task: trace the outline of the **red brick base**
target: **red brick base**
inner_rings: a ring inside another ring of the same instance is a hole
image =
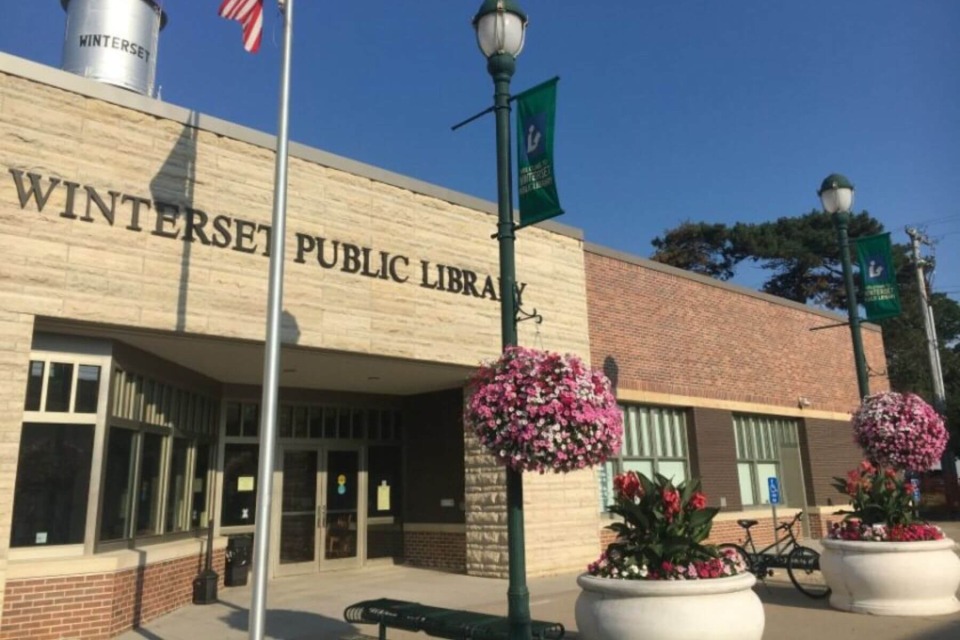
[[[466,573],[466,534],[462,532],[457,533],[449,532],[408,532],[404,532],[404,551],[405,563],[412,566],[450,571],[461,573]]]
[[[203,567],[203,554],[113,573],[18,580],[10,580],[6,583],[0,640],[58,640],[62,638],[98,640],[106,640],[192,602],[193,581]],[[219,575],[219,586],[223,586],[224,564],[224,550],[214,552],[213,566]]]
[[[732,543],[743,544],[746,537],[746,531],[737,524],[736,520],[724,520],[722,521],[714,521],[710,536],[705,542],[711,544]],[[772,516],[764,518],[754,517],[759,523],[750,528],[751,533],[758,550],[774,542],[774,528]],[[809,515],[812,538],[822,538],[821,517],[818,513]],[[615,540],[615,533],[605,528],[600,531],[600,545],[601,551],[606,550],[607,546]],[[800,526],[796,525],[793,530],[798,540],[802,540],[804,536]],[[792,516],[778,518],[780,523],[786,523],[792,521]]]

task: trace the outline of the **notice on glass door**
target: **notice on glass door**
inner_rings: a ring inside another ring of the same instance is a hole
[[[239,476],[237,483],[237,492],[252,492],[254,489],[254,476]]]
[[[385,479],[377,488],[377,511],[390,511],[390,506],[391,502],[390,495],[390,486],[388,485]]]

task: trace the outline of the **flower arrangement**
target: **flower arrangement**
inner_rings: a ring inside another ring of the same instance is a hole
[[[853,416],[852,422],[855,442],[862,447],[868,458],[843,478],[834,478],[833,487],[850,497],[853,512],[845,514],[844,523],[832,525],[827,536],[835,539],[869,541],[904,541],[940,539],[944,536],[937,527],[916,521],[912,488],[906,477],[906,472],[927,470],[938,461],[946,446],[948,435],[942,419],[935,410],[917,395],[884,392],[866,397]]]
[[[898,542],[921,540],[939,540],[944,536],[938,527],[915,521],[912,488],[903,471],[888,467],[877,467],[868,461],[863,461],[856,469],[849,472],[845,478],[834,478],[833,487],[850,497],[853,511],[846,514],[843,524],[833,524],[828,532],[828,538],[859,541]]]
[[[588,573],[593,576],[620,579],[675,580],[707,579],[735,575],[747,571],[745,561],[733,550],[719,552],[715,546],[702,544],[709,534],[713,519],[719,510],[706,506],[706,497],[700,491],[700,481],[683,482],[676,486],[664,476],[655,473],[653,481],[642,474],[630,471],[616,476],[614,481],[615,501],[609,510],[624,519],[609,526],[618,536],[597,561],[588,566]]]
[[[623,436],[622,415],[612,394],[609,380],[600,372],[589,368],[577,357],[516,346],[505,348],[501,358],[480,367],[473,380],[474,391],[467,404],[464,421],[473,428],[481,442],[505,465],[516,470],[566,472],[599,464],[620,450]]]
[[[863,449],[868,459],[877,464],[907,471],[926,471],[938,461],[947,444],[948,436],[943,420],[932,407],[917,395],[892,392],[884,392],[866,397],[852,418],[855,440]]]
[[[828,533],[828,538],[852,541],[901,542],[940,540],[945,537],[943,531],[939,527],[925,523],[917,523],[888,527],[883,524],[868,525],[856,520],[847,520],[841,524],[833,523]]]

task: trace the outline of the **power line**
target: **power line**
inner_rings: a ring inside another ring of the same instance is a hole
[[[960,220],[960,214],[953,214],[946,216],[932,219],[915,223],[915,224],[911,226],[917,226],[917,227],[930,225],[934,224],[938,224],[955,220]]]

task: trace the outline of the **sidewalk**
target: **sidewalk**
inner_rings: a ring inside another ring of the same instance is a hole
[[[505,615],[507,581],[488,579],[396,566],[274,580],[269,585],[265,635],[272,640],[334,640],[356,629],[342,621],[344,608],[355,602],[380,597],[389,597]],[[878,617],[845,613],[830,609],[826,601],[810,600],[795,590],[785,577],[775,576],[754,588],[764,604],[766,616],[765,640],[794,640],[869,637],[873,640],[955,640],[960,637],[960,614],[931,617]],[[119,636],[123,640],[247,640],[247,612],[251,599],[251,587],[222,589],[219,603],[202,606],[190,605],[147,625]],[[568,628],[567,638],[578,639],[573,611],[579,591],[573,574],[529,580],[531,613],[535,619],[561,622]],[[389,639],[427,639],[425,635],[390,630]],[[941,524],[951,538],[960,540],[960,522]],[[361,630],[375,635],[375,626],[363,625]]]

